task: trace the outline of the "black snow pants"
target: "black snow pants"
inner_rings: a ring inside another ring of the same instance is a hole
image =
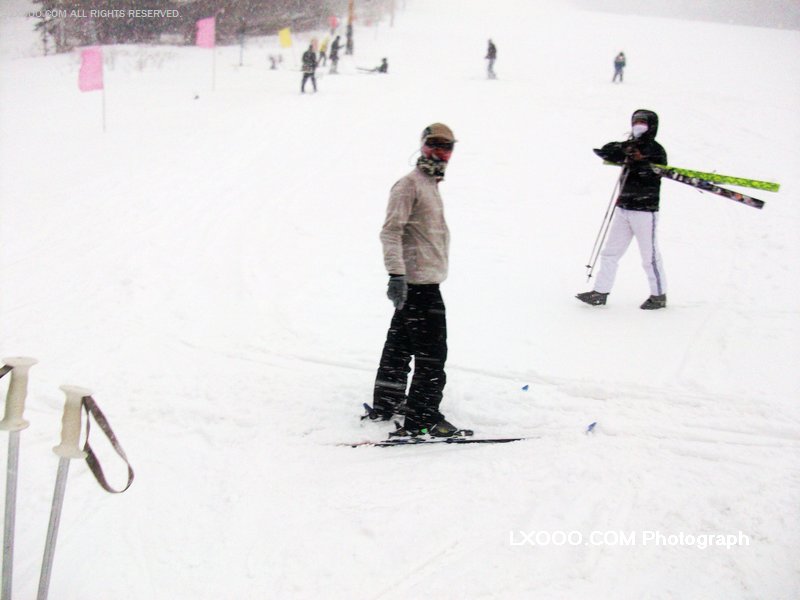
[[[317,88],[315,76],[315,72],[304,72],[301,87],[301,92],[305,93],[304,92],[306,81],[310,79],[313,85],[313,89],[316,93]]]
[[[447,333],[445,307],[438,284],[409,284],[408,297],[402,310],[396,310],[393,316],[381,358],[374,389],[373,408],[380,414],[389,418],[392,414],[400,412],[406,415],[406,426],[421,427],[431,427],[444,418],[439,409],[446,381],[444,367],[447,357]],[[410,387],[406,396],[407,381],[412,357],[414,358],[414,371]]]

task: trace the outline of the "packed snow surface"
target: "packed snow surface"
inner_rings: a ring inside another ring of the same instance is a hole
[[[49,596],[60,600],[522,598],[793,599],[800,597],[800,279],[796,276],[800,250],[800,32],[589,12],[560,2],[407,0],[393,19],[355,26],[355,56],[343,56],[338,76],[319,70],[319,93],[300,95],[299,58],[314,32],[297,34],[279,70],[269,71],[268,55],[280,52],[276,37],[248,41],[241,66],[239,47],[105,47],[105,92],[78,92],[79,54],[37,57],[29,20],[3,16],[0,88],[0,354],[33,357],[20,457],[14,597],[35,597],[56,471],[64,383],[89,387],[137,471],[134,484],[124,495],[106,495],[80,460],[71,464]],[[392,426],[360,423],[361,402],[370,402],[374,375],[391,312],[378,236],[391,184],[413,168],[420,131],[435,120],[449,124],[459,141],[441,189],[452,236],[450,277],[442,286],[449,319],[448,381],[442,408],[451,421],[484,437],[530,436],[528,441],[499,445],[350,448],[336,444],[384,438]],[[659,137],[672,165],[781,182],[780,193],[750,192],[768,203],[761,211],[671,181],[662,183],[660,237],[669,289],[667,310],[639,311],[648,290],[635,245],[626,254],[607,307],[587,307],[572,296],[589,288],[584,268],[619,172],[596,158],[591,148],[628,136],[630,114],[639,107],[655,110],[661,118]],[[92,428],[106,471],[117,486],[125,481],[125,468]],[[490,36],[498,46],[497,81],[486,80],[484,56]],[[611,84],[613,58],[621,49],[629,57],[624,84]],[[388,57],[389,75],[362,73]]]

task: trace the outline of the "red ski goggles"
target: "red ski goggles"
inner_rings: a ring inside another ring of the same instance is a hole
[[[429,149],[429,154],[440,160],[447,161],[450,159],[454,148],[454,142],[438,139],[429,139],[423,145]]]

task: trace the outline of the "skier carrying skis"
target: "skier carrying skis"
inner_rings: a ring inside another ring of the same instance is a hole
[[[590,305],[604,305],[614,283],[618,262],[628,247],[633,237],[637,240],[642,260],[642,265],[648,278],[651,296],[639,307],[648,310],[666,308],[666,286],[662,261],[657,241],[657,227],[660,196],[660,177],[651,170],[650,163],[667,164],[666,150],[655,140],[658,128],[658,117],[655,112],[641,108],[632,114],[632,135],[626,142],[611,142],[593,151],[605,160],[624,165],[620,178],[620,188],[605,246],[600,254],[601,263],[593,291],[576,294],[576,298]]]
[[[626,60],[625,55],[622,51],[615,57],[614,64],[614,75],[612,79],[612,83],[616,82],[617,76],[621,84],[623,81],[623,70],[626,65]]]
[[[313,85],[314,92],[316,92],[317,88],[315,76],[315,71],[317,64],[316,54],[314,50],[313,44],[311,44],[306,52],[302,55],[303,77],[301,87],[301,93],[305,93],[305,87],[307,79],[310,79]]]
[[[493,68],[497,55],[497,50],[495,45],[491,39],[488,39],[488,45],[487,54],[485,58],[488,60],[488,65],[487,74],[489,79],[496,79],[496,75]]]
[[[439,410],[446,379],[444,368],[447,356],[447,333],[445,309],[439,287],[448,275],[449,232],[444,216],[443,204],[438,187],[452,154],[456,140],[451,129],[442,123],[434,123],[424,129],[421,138],[421,153],[415,169],[395,183],[390,192],[386,218],[380,234],[385,266],[389,274],[387,295],[395,309],[378,368],[374,389],[372,419],[390,420],[394,414],[405,414],[402,435],[415,435],[426,430],[433,437],[451,437],[459,430],[448,422]],[[407,396],[406,389],[412,356],[414,360],[414,372]]]

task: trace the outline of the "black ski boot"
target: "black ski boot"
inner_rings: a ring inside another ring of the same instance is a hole
[[[440,422],[428,429],[428,433],[433,437],[452,437],[460,430],[443,418]]]
[[[605,305],[609,293],[602,293],[595,291],[589,291],[591,292],[578,293],[575,297],[583,302],[594,306]]]
[[[424,435],[428,431],[425,429],[421,429],[411,422],[406,418],[406,423],[401,425],[399,421],[394,421],[396,429],[388,434],[390,438],[395,437],[416,437],[420,435]]]
[[[392,419],[395,414],[402,414],[402,407],[395,407],[385,408],[381,407],[377,408],[365,403],[362,404],[366,412],[365,414],[361,416],[361,420],[380,421],[388,421]]]
[[[667,302],[666,294],[662,294],[660,295],[651,295],[640,307],[641,309],[648,310],[654,310],[664,308],[666,307],[666,300]]]

